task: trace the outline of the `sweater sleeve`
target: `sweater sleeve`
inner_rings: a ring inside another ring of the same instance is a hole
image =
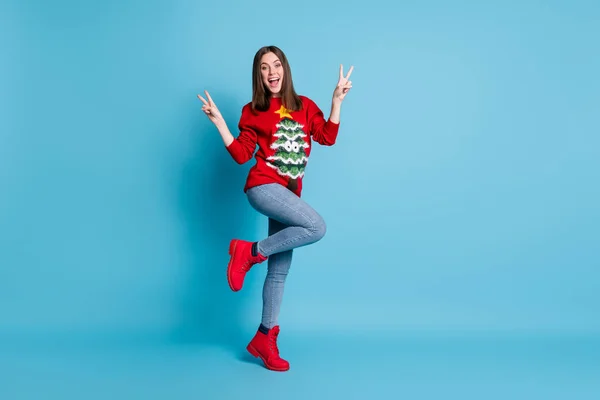
[[[256,148],[257,142],[257,132],[251,124],[250,116],[251,116],[249,107],[247,105],[243,107],[241,116],[238,124],[239,134],[230,145],[226,147],[227,150],[235,161],[239,164],[243,164],[250,160],[252,157]]]
[[[334,123],[329,120],[325,120],[323,112],[319,108],[312,100],[308,100],[307,102],[309,126],[310,128],[310,133],[313,139],[318,143],[322,145],[329,146],[335,144],[339,129],[339,123]]]

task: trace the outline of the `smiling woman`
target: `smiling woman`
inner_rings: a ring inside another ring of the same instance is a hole
[[[253,65],[253,92],[252,105],[254,109],[261,111],[267,111],[270,104],[270,98],[281,98],[284,106],[291,111],[299,111],[302,107],[302,101],[296,93],[293,84],[292,73],[286,56],[280,49],[274,46],[267,46],[260,49],[255,55]]]
[[[253,64],[253,99],[243,107],[238,127],[240,131],[238,137],[234,138],[211,96],[205,91],[206,98],[198,95],[203,104],[202,110],[215,125],[220,133],[227,150],[236,162],[242,164],[255,157],[257,163],[250,169],[244,190],[252,207],[268,218],[268,237],[256,242],[235,239],[231,241],[229,249],[230,259],[227,269],[228,284],[233,291],[241,291],[246,274],[252,266],[268,260],[268,269],[263,288],[263,300],[262,321],[255,335],[246,349],[255,357],[260,357],[268,370],[287,371],[290,364],[279,356],[277,340],[280,331],[277,322],[283,294],[285,280],[291,265],[293,249],[314,243],[322,239],[326,231],[325,221],[311,206],[301,199],[302,181],[311,150],[313,141],[326,146],[335,144],[339,132],[341,104],[352,86],[350,79],[353,66],[344,77],[342,64],[340,66],[339,79],[332,95],[331,112],[327,120],[318,106],[308,97],[299,95],[294,91],[291,69],[284,53],[276,46],[264,46],[256,52]],[[259,150],[253,155],[258,144]]]
[[[284,70],[280,58],[273,53],[269,52],[264,55],[261,59],[261,66],[260,68],[263,81],[274,97],[281,97],[281,83],[284,76]]]

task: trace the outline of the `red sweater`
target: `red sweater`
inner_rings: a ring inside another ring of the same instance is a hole
[[[334,144],[338,133],[339,125],[328,120],[326,121],[322,112],[314,102],[305,96],[300,96],[303,104],[303,109],[296,112],[290,112],[283,107],[281,98],[271,98],[269,111],[253,113],[250,102],[243,107],[239,125],[240,135],[226,148],[236,162],[242,164],[250,160],[254,154],[257,144],[259,148],[255,155],[256,163],[250,170],[244,188],[244,193],[250,188],[258,185],[270,183],[278,183],[289,188],[300,197],[302,190],[302,180],[311,151],[312,140],[323,145],[330,146]]]

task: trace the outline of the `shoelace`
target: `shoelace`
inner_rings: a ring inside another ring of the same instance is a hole
[[[246,272],[250,269],[250,265],[251,265],[249,261],[246,261],[245,263],[241,265],[240,270],[240,272]]]
[[[269,344],[269,348],[274,354],[279,355],[279,350],[278,350],[276,342],[277,342],[277,338],[278,332],[273,332],[268,335]]]
[[[250,269],[251,263],[251,259],[250,261],[247,257],[244,261],[244,263],[240,265],[239,273],[246,273]]]
[[[240,270],[240,272],[248,272],[252,265],[253,265],[253,261],[249,260],[247,260],[241,265]]]

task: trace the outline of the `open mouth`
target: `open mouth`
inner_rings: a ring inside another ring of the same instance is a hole
[[[268,80],[270,88],[276,88],[280,81],[280,78],[271,78]]]

